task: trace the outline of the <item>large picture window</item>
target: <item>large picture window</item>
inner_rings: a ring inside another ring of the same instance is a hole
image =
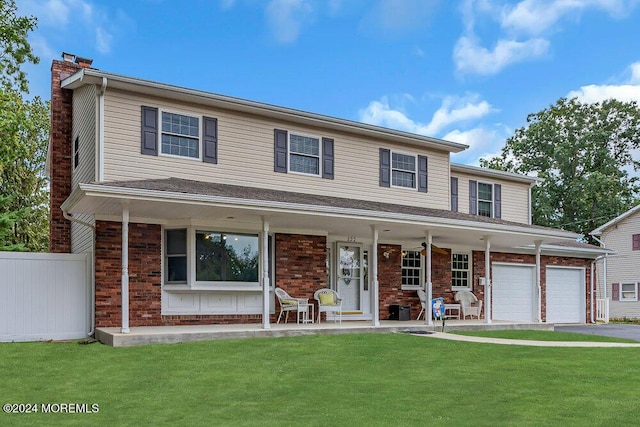
[[[199,129],[199,119],[196,117],[167,112],[162,112],[161,152],[165,154],[195,158],[199,158],[199,138],[200,134]]]
[[[294,134],[290,134],[289,147],[289,157],[290,171],[320,176],[320,138]]]
[[[195,268],[196,282],[258,282],[259,254],[259,239],[257,235],[233,234],[211,231],[197,231],[195,236],[196,244],[196,264]]]
[[[416,188],[416,156],[392,152],[391,165],[391,182],[392,186],[410,188]]]

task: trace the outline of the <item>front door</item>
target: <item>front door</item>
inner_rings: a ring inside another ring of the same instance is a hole
[[[368,252],[363,250],[361,245],[350,243],[338,243],[337,247],[336,272],[337,291],[342,299],[343,315],[362,316],[369,313],[368,280],[367,267],[368,259]]]

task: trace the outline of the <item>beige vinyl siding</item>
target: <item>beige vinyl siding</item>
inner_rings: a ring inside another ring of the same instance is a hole
[[[458,178],[458,211],[462,213],[470,213],[469,200],[469,181],[474,180],[481,182],[493,184],[501,184],[501,201],[502,213],[501,218],[504,220],[528,224],[529,222],[529,184],[493,178],[455,172],[450,175]]]
[[[618,255],[607,257],[607,297],[612,299],[612,283],[623,283],[640,282],[640,251],[632,251],[632,234],[640,234],[640,212],[637,212],[604,231],[600,238],[605,244],[607,248],[618,252]],[[640,317],[640,302],[624,301],[610,301],[610,317]],[[603,279],[604,271],[602,263],[598,263],[598,298],[603,295]]]
[[[76,188],[80,182],[91,182],[96,180],[96,107],[97,103],[95,86],[87,85],[73,92],[73,116],[71,149],[72,161],[72,188]],[[71,244],[73,253],[93,252],[93,230],[89,227],[72,221],[71,230]],[[74,144],[77,136],[79,140],[79,163],[77,168],[73,169]],[[93,224],[94,220],[92,215],[79,215],[75,217],[81,221]]]
[[[360,136],[347,133],[327,132],[319,128],[307,127],[224,110],[209,109],[198,106],[134,96],[126,93],[110,90],[105,97],[105,147],[104,174],[106,181],[115,180],[148,179],[171,177],[273,189],[286,189],[291,191],[444,209],[449,209],[449,152],[422,149],[396,144],[390,140],[367,140]],[[140,115],[141,105],[154,106],[162,110],[200,117],[204,115],[218,119],[218,164],[208,164],[198,160],[169,156],[152,156],[140,154]],[[290,132],[334,139],[334,166],[335,176],[333,180],[292,173],[274,173],[274,128],[283,129]],[[385,188],[379,186],[379,148],[385,148],[428,157],[428,194],[401,188]]]

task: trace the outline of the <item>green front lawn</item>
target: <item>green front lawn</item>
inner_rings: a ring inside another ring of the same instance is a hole
[[[320,426],[493,425],[640,425],[640,413],[637,409],[640,368],[640,348],[567,348],[512,346],[458,342],[405,334],[347,334],[330,336],[316,335],[284,338],[242,339],[183,344],[114,348],[96,344],[88,345],[49,343],[0,344],[0,395],[3,403],[98,403],[100,412],[91,414],[0,414],[0,425],[316,425]]]

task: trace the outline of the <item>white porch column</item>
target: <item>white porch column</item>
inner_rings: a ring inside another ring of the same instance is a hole
[[[270,329],[270,288],[269,265],[269,259],[268,255],[269,251],[268,239],[269,231],[269,223],[263,216],[262,221],[262,260],[263,271],[262,276],[263,280],[262,284],[263,296],[263,300],[262,325],[263,329]]]
[[[536,264],[536,281],[537,303],[537,320],[539,323],[542,322],[542,306],[541,283],[541,245],[542,241],[536,239],[535,243],[536,255],[535,254]]]
[[[433,323],[431,308],[432,301],[433,297],[432,292],[432,235],[430,231],[427,231],[425,236],[426,244],[426,248],[425,263],[426,267],[425,290],[427,297],[427,309],[425,309],[425,325],[432,325]]]
[[[121,316],[122,318],[121,333],[130,333],[129,322],[129,286],[128,263],[128,236],[129,214],[129,207],[127,203],[123,204],[122,219],[122,226],[121,259],[122,268],[121,279]]]
[[[490,250],[491,245],[490,240],[490,236],[484,236],[486,245],[485,250],[485,287],[484,291],[485,299],[484,303],[485,309],[485,323],[489,324],[492,323],[491,314],[491,281],[492,277],[491,273]]]
[[[370,261],[371,265],[370,272],[372,280],[371,285],[372,289],[371,296],[372,326],[380,326],[379,305],[379,293],[378,270],[378,243],[379,233],[377,228],[375,225],[371,225],[372,235],[372,252]]]

